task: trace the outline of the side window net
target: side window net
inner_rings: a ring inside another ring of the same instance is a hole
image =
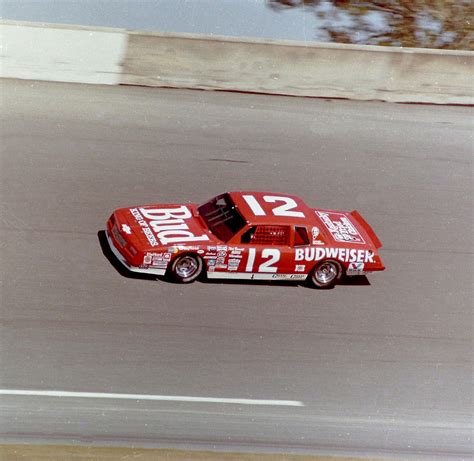
[[[287,226],[257,226],[250,229],[242,236],[242,243],[258,244],[269,245],[287,245],[288,243],[289,230]]]
[[[298,246],[309,245],[309,239],[307,231],[308,230],[304,227],[296,227],[295,230],[295,246]]]

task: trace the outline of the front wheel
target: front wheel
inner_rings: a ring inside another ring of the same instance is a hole
[[[328,289],[334,287],[334,286],[342,276],[342,267],[340,263],[336,261],[330,260],[326,260],[328,261],[323,261],[318,264],[314,268],[311,272],[308,278],[309,283],[314,287],[321,289]]]
[[[181,283],[188,283],[192,282],[197,279],[200,275],[202,271],[203,267],[202,259],[200,257],[190,254],[186,254],[177,257],[172,263],[170,272],[174,280]]]

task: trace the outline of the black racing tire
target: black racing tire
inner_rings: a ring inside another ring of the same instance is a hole
[[[334,287],[338,282],[341,278],[343,274],[343,269],[341,265],[338,261],[334,260],[325,260],[318,263],[312,270],[308,276],[307,280],[310,286],[320,289],[329,289]]]
[[[204,265],[202,259],[198,256],[194,254],[188,253],[190,254],[183,254],[176,257],[171,263],[169,271],[169,274],[173,280],[179,283],[190,283],[194,281],[202,274]]]

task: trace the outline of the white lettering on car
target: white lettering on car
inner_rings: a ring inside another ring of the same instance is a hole
[[[145,226],[150,226],[153,230],[160,241],[163,245],[180,242],[181,243],[185,242],[206,241],[210,239],[206,234],[199,235],[195,235],[190,231],[188,226],[184,221],[192,217],[192,212],[184,205],[178,208],[150,209],[140,208],[139,211],[135,209],[131,209],[132,213],[137,220],[139,216],[149,220],[149,225],[142,219],[138,222],[144,228],[144,232],[151,245],[154,246],[150,240],[149,235],[145,230]]]
[[[294,280],[302,280],[306,278],[306,274],[274,274],[271,278],[285,280],[287,279]]]
[[[252,195],[244,195],[242,196],[247,203],[251,209],[255,216],[262,216],[266,215],[265,211],[263,209],[257,201],[255,197]]]
[[[246,272],[252,272],[253,270],[253,266],[255,259],[256,253],[256,249],[254,248],[250,248],[249,250],[247,263],[246,266]]]
[[[262,258],[269,258],[268,261],[263,262],[259,267],[258,272],[264,272],[277,273],[277,267],[272,266],[279,261],[280,257],[280,251],[277,249],[264,249],[262,252]]]
[[[295,261],[318,261],[324,259],[336,259],[343,262],[358,263],[374,263],[374,253],[369,250],[362,250],[339,248],[299,248],[295,250]]]
[[[305,217],[304,213],[299,211],[292,211],[292,209],[297,208],[297,203],[293,199],[288,197],[270,196],[264,196],[263,198],[267,203],[284,202],[284,204],[277,207],[272,210],[273,214],[276,216],[299,217],[304,218]]]
[[[263,259],[269,258],[268,260],[261,263],[258,268],[259,273],[277,273],[277,267],[272,266],[280,260],[280,250],[273,248],[266,248],[268,249],[263,249],[261,255]],[[249,248],[249,253],[247,262],[246,267],[246,272],[253,272],[253,268],[255,260],[256,252],[256,248]]]
[[[267,196],[263,196],[263,200],[268,203],[283,202],[283,205],[278,206],[272,209],[272,213],[276,216],[297,217],[304,218],[305,216],[303,212],[294,210],[298,205],[295,200],[289,197],[275,196],[265,195]],[[265,211],[262,207],[258,202],[254,195],[244,195],[242,196],[248,205],[255,216],[264,216],[266,215]]]
[[[130,211],[136,220],[137,222],[144,219],[143,218],[141,214],[140,214],[137,208],[131,208]]]
[[[149,209],[141,208],[139,209],[144,217],[150,220],[157,220],[161,221],[171,219],[188,219],[192,217],[190,210],[184,205],[177,208],[153,209]]]
[[[148,227],[144,227],[143,230],[144,233],[151,246],[159,246],[159,244],[150,228]]]
[[[363,244],[365,241],[348,217],[344,213],[336,212],[328,212],[316,211],[317,215],[331,233],[334,239],[339,242],[346,242]]]

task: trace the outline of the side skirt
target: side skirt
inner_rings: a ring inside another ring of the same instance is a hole
[[[230,272],[211,272],[208,271],[206,276],[210,279],[232,279],[255,280],[276,280],[302,281],[307,278],[307,274],[289,274],[273,273],[269,274],[257,273]]]

